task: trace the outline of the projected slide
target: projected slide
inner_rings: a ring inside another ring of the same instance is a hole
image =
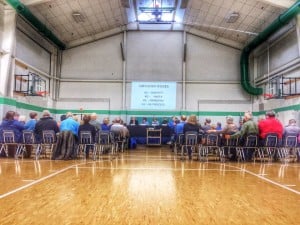
[[[131,109],[143,109],[164,110],[174,110],[176,107],[176,82],[132,82],[131,103]]]

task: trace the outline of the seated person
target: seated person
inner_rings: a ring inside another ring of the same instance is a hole
[[[211,129],[211,119],[210,118],[206,118],[204,123],[204,127],[203,125],[202,130],[205,132],[203,133],[207,133],[207,131]]]
[[[36,136],[37,141],[42,141],[43,135],[43,131],[46,130],[53,130],[55,134],[59,132],[59,128],[57,122],[52,118],[50,113],[48,110],[44,110],[42,113],[42,117],[37,122],[34,129],[34,132]]]
[[[159,126],[160,125],[159,122],[156,117],[154,117],[151,124],[153,126]]]
[[[29,117],[31,118],[25,123],[24,127],[26,130],[30,130],[33,131],[35,127],[37,120],[37,116],[38,116],[36,112],[30,112]]]
[[[129,124],[130,126],[137,125],[139,124],[137,119],[135,117],[131,117]]]
[[[172,129],[174,129],[174,128],[176,124],[176,121],[179,119],[175,116],[173,116],[171,120],[168,122],[168,126]]]
[[[22,139],[22,132],[24,129],[24,124],[15,119],[15,112],[13,111],[8,111],[3,119],[3,120],[0,126],[0,139],[3,137],[2,134],[4,130],[12,130],[14,134],[15,138],[15,142],[20,142]],[[16,147],[17,146],[13,146],[10,150],[9,148],[8,150],[8,156],[13,157],[15,153]],[[4,150],[3,152],[0,152],[3,154]],[[3,155],[3,156],[7,156],[7,155]],[[0,140],[0,142],[3,141],[1,140]]]
[[[101,124],[99,120],[98,122],[97,115],[96,113],[92,113],[91,115],[91,119],[89,123],[94,126],[95,126],[96,130],[97,131],[101,131]]]
[[[148,122],[146,117],[143,117],[141,124],[142,125],[144,125],[148,126],[149,124],[149,122]]]
[[[119,117],[115,119],[113,124],[110,129],[110,131],[116,134],[120,134],[123,138],[129,137],[129,132],[127,128],[127,127],[122,124],[122,121]]]
[[[278,139],[278,143],[280,143],[283,135],[283,127],[281,123],[276,117],[275,112],[272,110],[266,112],[266,118],[258,123],[259,132],[259,136],[261,140],[261,144],[263,144],[266,137],[268,133],[274,133],[276,134]]]
[[[290,134],[294,134],[298,136],[300,133],[300,127],[296,125],[296,121],[295,119],[291,119],[290,118],[289,123],[288,125],[284,127],[284,135]]]
[[[257,124],[253,121],[252,117],[252,113],[248,112],[247,111],[244,115],[244,122],[240,130],[237,132],[231,135],[230,136],[231,139],[238,138],[240,138],[240,143],[243,144],[244,144],[245,140],[248,135],[257,135],[258,133],[258,128]],[[245,159],[246,161],[250,161],[252,159],[254,151],[254,149],[250,149],[246,152]]]
[[[219,122],[217,122],[217,125],[216,130],[218,131],[222,130],[222,124]]]
[[[75,149],[75,143],[77,142],[78,138],[78,134],[79,124],[75,119],[72,113],[68,112],[66,115],[66,119],[61,122],[60,127],[60,134],[59,134],[56,147],[52,155],[52,159],[63,159],[67,160],[72,158],[74,157]]]
[[[101,130],[104,131],[109,131],[110,129],[109,122],[109,118],[108,117],[103,119],[103,123],[101,125]]]
[[[166,126],[168,125],[168,120],[165,116],[162,121],[161,125]]]
[[[89,115],[84,115],[82,121],[83,119],[83,124],[80,125],[78,129],[78,136],[80,139],[80,132],[83,131],[90,131],[92,136],[92,143],[94,143],[96,134],[96,130],[95,126],[94,126],[89,123],[91,119],[91,116]],[[86,158],[89,158],[89,152],[92,147],[90,144],[89,146],[87,146],[85,154],[86,154]]]

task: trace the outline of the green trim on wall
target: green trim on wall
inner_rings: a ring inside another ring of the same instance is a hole
[[[141,111],[135,110],[91,110],[57,109],[42,107],[26,103],[20,102],[14,99],[2,97],[0,97],[0,105],[7,105],[14,106],[18,108],[34,111],[41,112],[46,109],[55,114],[64,114],[71,111],[71,112],[79,114],[88,113],[92,113],[94,112],[101,115],[124,115],[147,116],[155,116],[159,117],[168,116],[189,115],[193,114],[197,116],[229,116],[227,115],[236,116],[240,116],[244,114],[244,112],[230,112],[226,111],[222,112],[218,111],[147,111],[139,110]],[[293,110],[297,111],[300,110],[300,104],[290,106],[282,107],[274,109],[275,112],[281,112]],[[256,116],[264,115],[266,111],[253,112],[253,115]]]
[[[9,105],[16,106],[16,101],[17,100],[8,98],[0,97],[0,104],[4,104]]]

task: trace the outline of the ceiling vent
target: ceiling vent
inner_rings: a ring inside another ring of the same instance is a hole
[[[225,21],[228,23],[235,23],[239,17],[241,15],[237,12],[231,12],[225,17]]]
[[[85,19],[83,15],[81,13],[77,12],[73,12],[72,15],[73,18],[76,23],[80,23],[85,21]]]

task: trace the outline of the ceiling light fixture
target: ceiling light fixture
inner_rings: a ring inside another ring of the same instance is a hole
[[[225,21],[228,23],[235,23],[239,17],[241,15],[237,12],[231,12],[225,17]]]
[[[72,15],[73,18],[76,23],[80,23],[85,21],[85,19],[83,15],[81,13],[77,12],[73,12]]]

